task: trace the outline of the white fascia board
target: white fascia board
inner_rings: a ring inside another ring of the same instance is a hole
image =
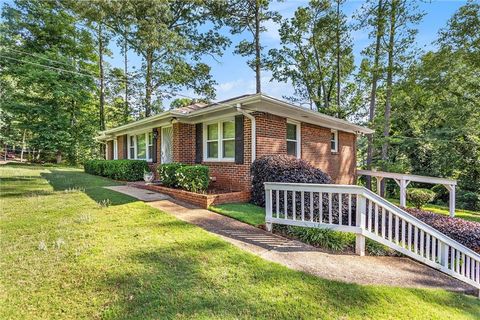
[[[272,97],[258,94],[247,98],[242,102],[243,105],[252,105],[256,104],[255,111],[259,111],[266,112],[299,121],[347,132],[369,134],[374,133],[374,130],[348,122],[348,121],[329,116],[315,111],[306,109]],[[273,108],[268,108],[260,102],[267,102],[276,106]],[[252,110],[249,106],[248,109]]]

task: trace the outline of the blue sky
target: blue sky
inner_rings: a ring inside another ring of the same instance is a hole
[[[249,34],[231,36],[226,28],[225,33],[232,41],[232,46],[226,50],[224,54],[215,60],[210,58],[204,60],[211,66],[212,77],[218,83],[216,86],[217,100],[225,99],[242,94],[255,92],[255,82],[254,73],[246,64],[246,58],[233,54],[234,45]],[[426,14],[422,21],[418,26],[417,46],[426,50],[433,48],[432,42],[436,39],[438,30],[446,25],[447,21],[458,8],[467,1],[455,0],[424,0],[418,2],[419,6]],[[271,81],[269,72],[263,70],[262,77],[262,91],[267,94],[281,98],[284,95],[291,95],[293,91],[290,84]],[[300,6],[304,6],[309,2],[304,0],[286,0],[280,3],[273,1],[272,8],[286,18],[292,17],[295,10]],[[272,22],[266,23],[267,31],[262,36],[262,41],[265,48],[265,52],[272,48],[279,46],[278,25]],[[361,60],[360,51],[370,43],[367,32],[357,31],[352,34],[355,58],[357,63]],[[113,40],[110,46],[114,58],[106,59],[112,66],[123,67],[123,58]],[[355,11],[364,3],[360,0],[347,0],[343,8],[344,12],[350,19]],[[129,62],[132,66],[141,64],[140,58],[130,51],[129,56]],[[13,3],[11,0],[0,0],[0,3]],[[182,93],[190,96],[194,95],[190,90]]]

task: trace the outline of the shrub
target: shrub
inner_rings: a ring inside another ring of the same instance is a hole
[[[412,189],[407,189],[407,200],[417,208],[419,209],[424,205],[429,202],[433,201],[435,194],[436,193],[429,189],[415,188],[410,188]]]
[[[197,192],[195,193],[204,192],[208,189],[209,183],[209,169],[207,166],[199,165],[192,166],[183,166],[179,168],[176,172],[176,178],[180,187],[188,191]]]
[[[315,168],[305,161],[291,156],[281,155],[271,155],[258,158],[253,163],[251,168],[252,180],[252,202],[260,206],[265,206],[265,199],[264,182],[276,182],[299,183],[310,183],[327,184],[331,183],[331,178],[325,173],[319,169]]]
[[[176,175],[178,169],[182,168],[183,167],[187,165],[180,163],[168,163],[166,164],[161,164],[157,169],[159,177],[159,178],[164,186],[169,187],[174,187],[174,188],[179,186],[178,183]]]
[[[435,196],[434,200],[438,203],[442,204],[448,202],[449,200],[449,192],[445,186],[441,185],[434,185],[431,190],[434,192],[435,192]]]
[[[287,233],[305,243],[324,248],[333,251],[343,251],[352,245],[352,238],[354,244],[354,235],[346,233],[332,230],[327,228],[308,228],[292,226],[288,228]]]
[[[130,181],[136,181],[143,180],[143,175],[145,171],[149,171],[149,168],[147,162],[143,160],[87,160],[84,165],[84,171],[87,173],[107,177],[112,179]]]
[[[459,218],[453,218],[418,209],[411,208],[407,210],[408,212],[429,225],[469,248],[480,254],[480,223],[466,220]]]
[[[458,198],[457,199],[459,206],[460,207],[464,209],[471,210],[480,210],[480,193],[470,192],[472,191],[469,191],[465,192],[459,192]]]

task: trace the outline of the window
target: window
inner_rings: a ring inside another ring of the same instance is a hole
[[[225,160],[233,160],[235,156],[235,122],[232,120],[218,122],[207,124],[204,128],[204,134],[205,156],[206,160],[220,161]]]
[[[129,136],[128,145],[129,150],[128,159],[136,159],[143,160],[152,161],[153,149],[153,133],[151,131],[137,134]]]
[[[130,136],[129,139],[129,159],[135,159],[135,138],[134,136]]]
[[[287,125],[287,138],[286,136],[287,144],[287,154],[290,155],[294,156],[298,158],[300,157],[300,153],[299,132],[299,124],[290,122],[288,122]]]
[[[336,130],[331,130],[331,152],[338,152],[338,131]]]
[[[117,144],[118,142],[116,137],[113,141],[113,159],[116,160],[118,159],[118,144]]]

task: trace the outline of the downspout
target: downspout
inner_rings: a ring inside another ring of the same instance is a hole
[[[256,122],[255,117],[250,114],[241,108],[241,103],[238,103],[236,107],[237,111],[245,116],[249,119],[251,120],[251,163],[252,161],[253,163],[256,158]]]

